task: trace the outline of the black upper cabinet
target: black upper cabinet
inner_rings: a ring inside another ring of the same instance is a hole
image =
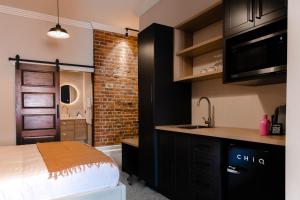
[[[227,36],[235,34],[251,28],[254,27],[254,22],[253,9],[254,5],[253,0],[224,0],[225,16],[225,35]]]
[[[139,168],[140,178],[144,180],[150,187],[156,187],[155,156],[155,131],[154,126],[172,124],[181,124],[190,123],[191,119],[191,87],[189,83],[173,83],[173,28],[157,24],[153,24],[138,34],[138,68],[139,114]]]
[[[224,0],[225,16],[225,25],[224,23],[225,35],[226,37],[242,32],[244,32],[248,30],[252,30],[260,25],[269,23],[285,18],[287,14],[287,0]]]
[[[274,21],[286,17],[287,13],[287,0],[258,0],[256,1],[255,18],[255,26],[256,26]]]

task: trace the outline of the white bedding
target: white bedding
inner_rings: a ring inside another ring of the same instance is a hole
[[[61,176],[56,179],[48,179],[49,175],[45,164],[38,150],[36,145],[23,145],[21,146],[10,146],[0,147],[0,200],[44,200],[62,197],[82,192],[85,192],[108,187],[113,187],[117,185],[119,180],[119,171],[117,167],[109,164],[102,164],[100,167],[94,166],[90,168],[86,167],[85,171],[76,173],[72,175],[61,177]]]

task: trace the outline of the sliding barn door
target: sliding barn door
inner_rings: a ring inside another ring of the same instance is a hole
[[[16,65],[16,120],[17,142],[18,145],[23,144],[30,144],[40,142],[59,141],[60,139],[59,129],[60,125],[59,120],[59,105],[60,101],[59,82],[59,72],[57,66],[47,66],[32,64],[23,64],[21,63]]]

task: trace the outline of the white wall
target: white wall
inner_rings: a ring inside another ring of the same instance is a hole
[[[221,79],[217,79],[206,81],[193,83],[192,88],[192,122],[195,124],[203,124],[203,120],[201,118],[207,116],[207,106],[206,102],[202,102],[200,107],[196,105],[201,96],[206,96],[210,98],[211,102],[215,109],[214,116],[216,126],[223,127],[234,127],[258,129],[260,120],[264,114],[268,114],[270,116],[274,113],[275,109],[278,105],[282,105],[286,103],[286,84],[269,85],[256,87],[250,86],[243,86],[223,84]]]
[[[124,27],[138,28],[139,21],[138,20],[138,14],[148,8],[152,5],[153,0],[86,0],[62,0],[59,2],[60,8],[60,16],[63,17],[90,22],[96,22],[114,26],[119,27]],[[0,0],[0,5],[9,6],[13,7],[47,14],[57,16],[56,4],[56,0]]]
[[[220,0],[161,0],[156,4],[143,15],[139,18],[139,24],[140,30],[142,30],[154,22],[163,24],[171,26],[174,26],[178,24],[184,20],[198,13],[203,9],[204,9],[210,6],[219,1]]]
[[[55,24],[33,19],[26,18],[3,14],[0,14],[0,24],[1,30],[0,45],[0,145],[8,145],[15,144],[15,73],[14,67],[12,63],[8,62],[8,57],[13,57],[17,54],[20,54],[21,58],[36,59],[53,61],[57,58],[64,62],[92,65],[93,63],[93,37],[92,30],[85,29],[67,26],[63,26],[69,31],[71,38],[67,40],[56,40],[46,36],[47,31]]]
[[[287,93],[287,129],[286,162],[286,200],[300,200],[300,161],[299,157],[300,147],[299,143],[300,141],[299,116],[300,110],[300,61],[299,57],[300,39],[300,28],[299,24],[300,14],[299,10],[300,6],[300,0],[289,0],[288,11],[288,70]]]

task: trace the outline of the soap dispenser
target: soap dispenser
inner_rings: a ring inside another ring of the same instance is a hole
[[[265,114],[262,119],[260,123],[260,135],[265,136],[269,134],[270,120],[269,121],[268,116],[269,115]]]

